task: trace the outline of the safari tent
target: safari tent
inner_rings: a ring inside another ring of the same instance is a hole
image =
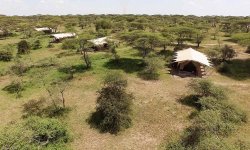
[[[206,68],[212,66],[207,56],[204,54],[198,51],[191,48],[187,49],[186,49],[178,51],[175,52],[173,61],[172,66],[174,70],[174,72],[178,74],[180,76],[193,76],[204,77],[202,76],[206,75]]]
[[[54,31],[54,29],[46,27],[41,27],[43,28],[35,28],[36,31],[41,32],[47,33],[47,34],[55,32]]]
[[[76,36],[76,34],[74,33],[61,33],[57,34],[53,34],[51,35],[53,38],[52,42],[59,42],[64,39],[67,38],[72,38]]]
[[[99,38],[90,40],[88,41],[91,42],[94,46],[92,47],[96,50],[104,49],[108,47],[108,41],[107,43],[108,38],[106,37],[101,37],[103,38]]]

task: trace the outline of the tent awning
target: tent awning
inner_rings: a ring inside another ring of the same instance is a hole
[[[190,61],[194,61],[199,63],[210,67],[212,66],[207,56],[206,55],[191,48],[183,50],[181,50],[176,52],[175,55],[174,62],[179,62]]]

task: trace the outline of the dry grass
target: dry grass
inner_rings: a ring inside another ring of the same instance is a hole
[[[69,126],[74,138],[71,144],[72,149],[101,149],[105,150],[112,149],[135,149],[159,149],[162,143],[168,141],[174,136],[182,135],[184,129],[190,124],[188,117],[193,110],[193,108],[180,104],[177,99],[188,93],[187,84],[191,78],[182,79],[170,76],[166,70],[162,70],[161,80],[157,81],[145,81],[138,78],[135,73],[126,74],[129,82],[128,91],[134,94],[134,98],[133,126],[117,135],[105,134],[101,134],[95,129],[90,128],[86,121],[89,116],[95,109],[96,99],[97,95],[96,91],[100,89],[101,85],[101,79],[109,70],[102,65],[108,60],[103,53],[97,53],[90,56],[95,56],[93,65],[97,69],[82,73],[78,73],[73,80],[69,82],[70,85],[65,94],[66,101],[66,105],[73,109],[65,121]],[[1,116],[0,123],[0,127],[5,125],[13,121],[21,120],[22,110],[21,105],[31,99],[39,98],[41,96],[46,96],[47,94],[43,87],[38,87],[34,86],[27,89],[22,98],[17,99],[12,95],[0,90],[0,110]],[[227,89],[230,96],[231,102],[247,112],[250,117],[250,91],[250,78],[242,81],[235,80],[217,73],[214,71],[208,78]],[[30,57],[33,63],[47,58],[54,57],[60,53],[65,51],[60,50],[60,45],[56,45],[54,49],[43,49],[34,51],[24,60],[28,62]],[[240,128],[229,140],[235,141],[240,138],[250,142],[250,122]],[[68,64],[82,64],[80,56],[70,56],[58,59],[58,62],[63,65]],[[123,57],[131,57],[135,58],[135,53],[128,48],[119,48],[119,54]],[[0,77],[0,89],[2,89],[11,82],[12,77],[8,75]],[[244,48],[237,45],[235,47],[239,53],[238,58],[243,59],[250,58],[249,55],[242,53]],[[0,66],[1,69],[9,66]]]

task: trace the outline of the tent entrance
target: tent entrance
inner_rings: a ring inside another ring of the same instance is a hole
[[[189,63],[185,65],[182,71],[189,72],[195,75],[197,74],[197,69],[193,62],[189,62]]]

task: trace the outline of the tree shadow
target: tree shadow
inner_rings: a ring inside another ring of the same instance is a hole
[[[221,73],[221,74],[236,80],[243,80],[250,79],[250,59],[235,59],[228,62],[222,63],[218,68],[218,72]]]
[[[189,96],[181,97],[182,98],[178,99],[178,102],[184,105],[192,107],[197,109],[198,110],[202,109],[201,108],[201,106],[198,102],[199,98],[199,96],[195,95],[187,95]]]
[[[113,59],[108,62],[105,65],[104,63],[104,67],[108,68],[109,69],[121,69],[127,73],[132,73],[142,71],[145,65],[142,59],[138,59],[126,58],[120,58],[119,60],[115,60]]]
[[[87,71],[88,70],[85,65],[81,64],[77,65],[63,67],[61,67],[57,70],[60,72],[68,74],[83,73]]]

